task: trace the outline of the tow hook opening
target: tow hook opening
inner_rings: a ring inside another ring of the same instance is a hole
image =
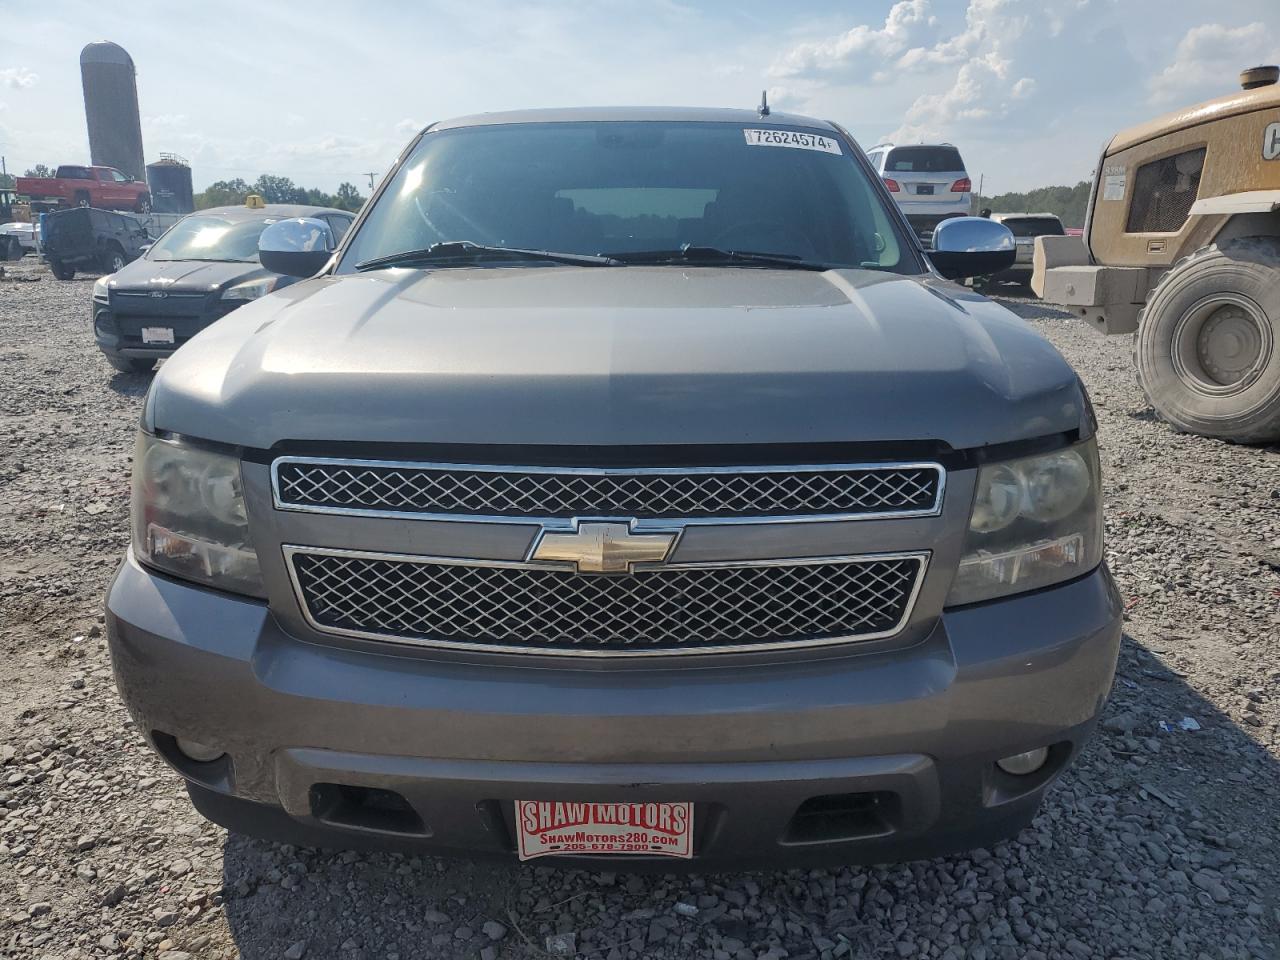
[[[782,841],[785,844],[810,844],[887,836],[895,831],[894,823],[899,819],[900,803],[897,794],[885,791],[866,792],[826,795],[812,797],[802,803],[790,821]]]
[[[432,835],[421,817],[403,795],[389,789],[330,783],[316,783],[310,788],[309,797],[312,815],[323,823],[346,828],[386,834],[424,837]]]

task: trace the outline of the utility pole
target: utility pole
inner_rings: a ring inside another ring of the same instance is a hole
[[[378,174],[375,172],[368,172],[363,174],[369,178],[370,190],[372,193],[375,188],[375,178]]]

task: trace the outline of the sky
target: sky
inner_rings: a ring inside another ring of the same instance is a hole
[[[433,120],[485,111],[544,106],[645,104],[754,107],[767,87],[773,107],[838,121],[867,148],[879,142],[951,142],[960,147],[975,184],[982,177],[987,195],[1089,179],[1103,143],[1117,130],[1169,110],[1234,90],[1241,67],[1280,62],[1280,0],[900,0],[679,2],[672,0],[554,0],[516,4],[490,2],[254,2],[223,0],[217,4],[62,0],[40,4],[0,0],[0,150],[9,171],[89,160],[78,68],[79,51],[87,41],[111,39],[128,49],[136,65],[146,160],[168,151],[189,158],[197,191],[215,180],[274,173],[327,191],[348,180],[368,191],[368,171],[381,175],[413,134]]]

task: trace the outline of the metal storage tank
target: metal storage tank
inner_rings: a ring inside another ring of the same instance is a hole
[[[87,44],[80,54],[81,73],[92,164],[111,166],[140,180],[146,178],[134,64],[128,53],[116,43],[102,41]]]
[[[191,168],[184,158],[168,153],[160,153],[160,160],[147,165],[146,172],[154,212],[186,214],[194,210]]]

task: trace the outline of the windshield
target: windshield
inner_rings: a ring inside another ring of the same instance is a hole
[[[1029,238],[1048,235],[1063,235],[1065,231],[1061,221],[1056,218],[1042,217],[1025,217],[1021,218],[1006,218],[1001,221],[1013,234],[1017,238]]]
[[[863,168],[853,159],[849,145],[827,131],[772,128],[760,130],[746,124],[711,122],[575,122],[466,127],[426,134],[381,195],[345,254],[341,270],[396,254],[458,241],[492,246],[614,256],[705,247],[778,256],[838,266],[919,272]],[[522,265],[547,266],[546,262],[522,261]],[[698,262],[717,262],[704,254]]]
[[[276,220],[267,218],[261,219],[233,221],[213,216],[188,216],[172,227],[153,245],[148,255],[150,260],[192,260],[254,262],[258,260],[258,239],[263,230]]]
[[[885,172],[964,173],[965,167],[957,149],[949,146],[909,146],[896,148],[890,151],[885,168]]]

